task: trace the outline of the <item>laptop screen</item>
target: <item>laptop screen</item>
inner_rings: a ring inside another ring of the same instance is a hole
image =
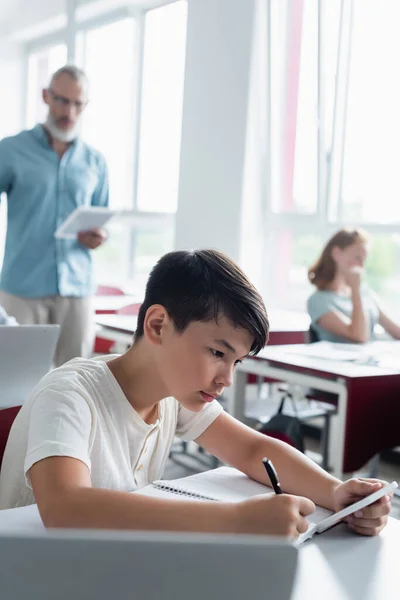
[[[59,325],[21,325],[19,326],[0,326],[0,408],[21,405],[25,402],[33,388],[47,372],[51,369],[54,353],[60,330]]]

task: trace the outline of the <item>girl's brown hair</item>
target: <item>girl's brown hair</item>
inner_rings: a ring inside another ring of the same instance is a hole
[[[336,275],[336,264],[332,256],[332,251],[334,247],[338,247],[344,249],[358,242],[365,243],[368,241],[367,233],[360,229],[350,229],[344,228],[335,233],[328,241],[322,251],[321,255],[313,265],[309,268],[308,273],[309,281],[319,289],[323,290],[329,285]]]

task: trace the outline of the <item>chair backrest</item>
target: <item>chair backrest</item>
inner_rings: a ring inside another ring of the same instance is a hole
[[[96,292],[96,295],[105,296],[111,295],[115,296],[120,295],[125,295],[123,291],[119,288],[113,286],[103,285],[98,285]]]
[[[1,470],[1,465],[10,430],[13,423],[17,415],[21,408],[21,406],[14,406],[16,407],[11,407],[0,410],[0,468]]]
[[[60,325],[21,325],[17,326],[0,326],[0,346],[1,350],[0,371],[0,409],[23,405],[33,389],[41,379],[45,375],[51,370],[54,353],[60,332]]]
[[[309,343],[315,343],[320,341],[320,338],[315,328],[311,325],[310,324],[309,331]]]

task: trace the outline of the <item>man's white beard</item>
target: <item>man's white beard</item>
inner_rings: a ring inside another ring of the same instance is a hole
[[[59,141],[66,143],[72,142],[76,138],[78,134],[78,125],[67,131],[62,130],[57,127],[54,119],[52,115],[48,114],[45,124],[45,126],[48,130],[51,136]]]

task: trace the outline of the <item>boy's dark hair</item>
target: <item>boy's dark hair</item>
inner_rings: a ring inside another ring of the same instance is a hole
[[[197,250],[192,252],[184,251],[174,251],[163,256],[152,269],[147,283],[145,298],[139,311],[135,342],[143,336],[143,325],[147,309],[154,304],[159,304],[165,307],[177,330],[181,333],[192,321],[216,321],[223,315],[236,327],[241,327],[250,333],[254,339],[250,353],[256,355],[268,342],[269,324],[267,313],[261,296],[242,271],[228,256],[215,250]]]

